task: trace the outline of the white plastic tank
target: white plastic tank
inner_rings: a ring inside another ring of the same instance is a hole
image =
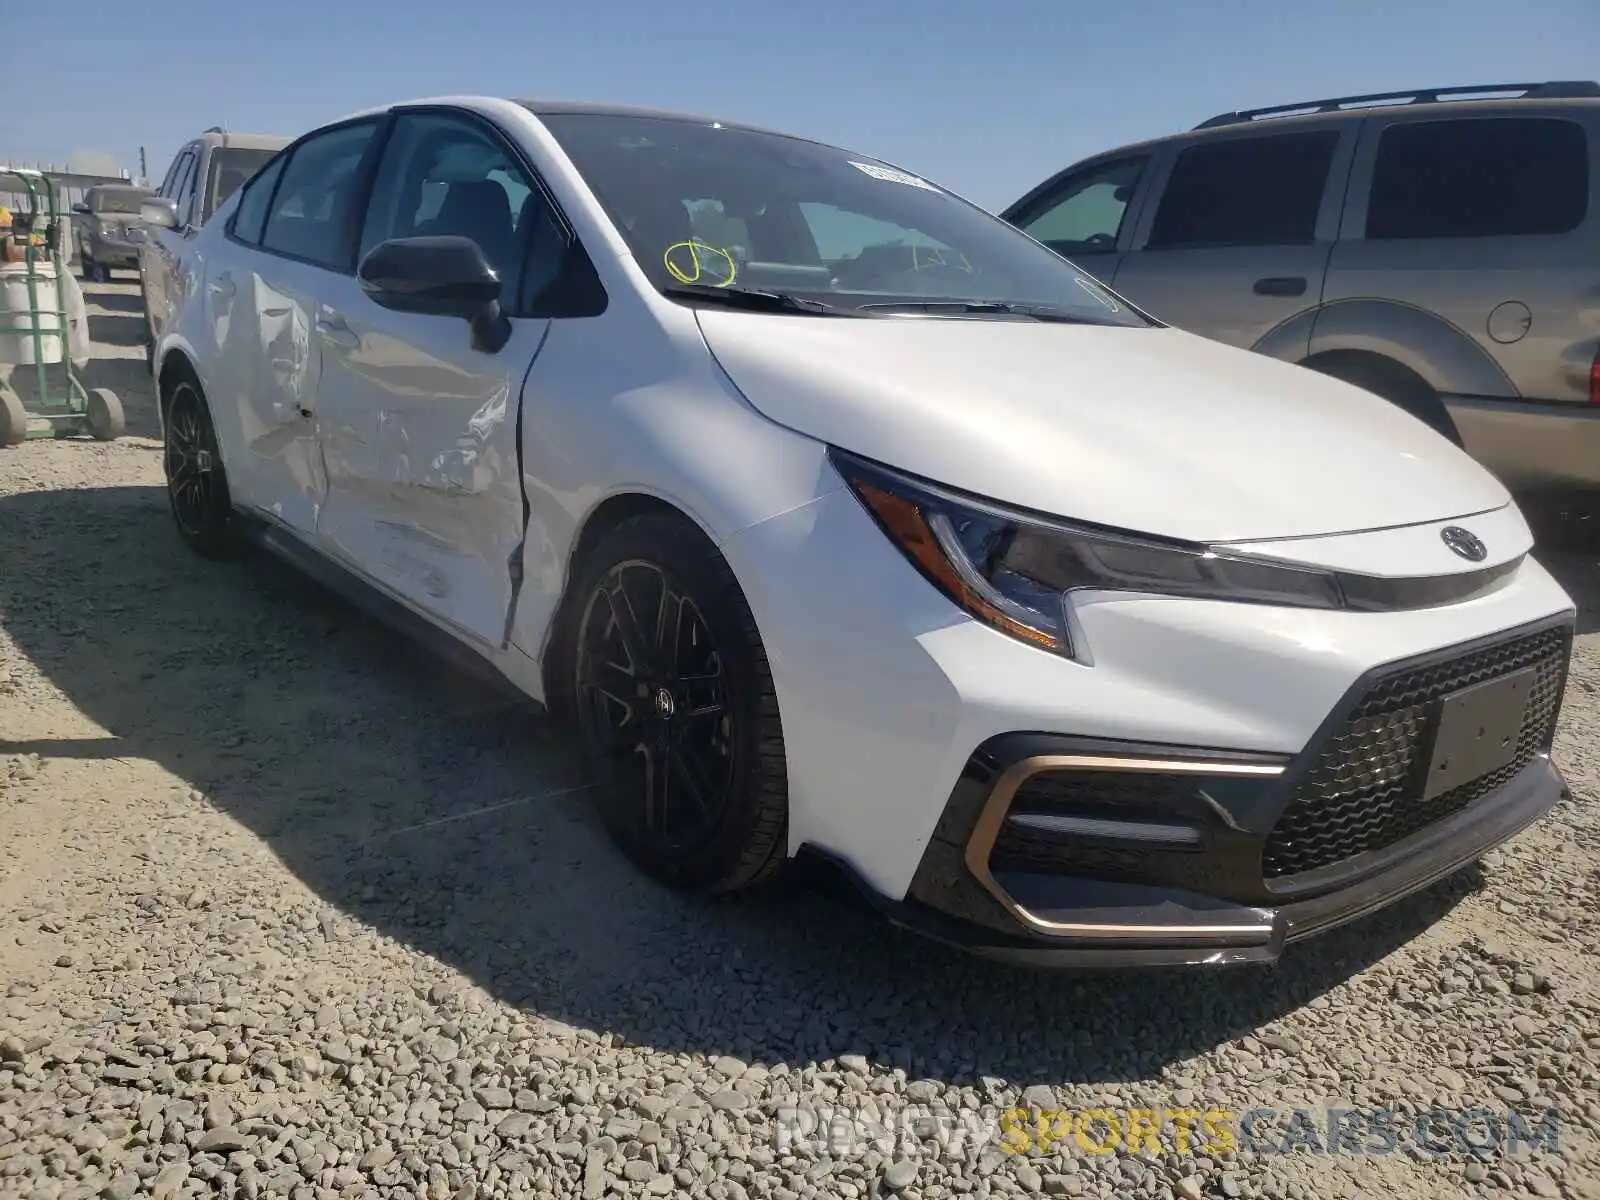
[[[31,328],[27,263],[0,263],[0,365],[30,366],[36,363],[34,341],[27,333]],[[38,326],[41,333],[44,360],[47,365],[60,364],[64,353],[59,314],[61,308],[54,263],[42,263],[35,266],[35,299],[39,309]],[[89,352],[87,320],[83,296],[70,273],[63,273],[61,283],[64,288],[69,340],[74,363],[86,362]]]
[[[28,281],[29,269],[27,263],[2,263],[0,267],[0,364],[33,365],[36,361],[34,339],[27,334],[33,328]],[[39,309],[38,327],[42,335],[42,350],[46,364],[56,364],[62,361],[64,351],[60,328],[58,290],[52,265],[43,264],[35,270],[34,299]]]

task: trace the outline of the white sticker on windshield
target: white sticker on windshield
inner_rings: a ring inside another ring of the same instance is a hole
[[[849,160],[851,165],[869,176],[883,181],[894,182],[937,192],[935,187],[917,176],[878,164]]]

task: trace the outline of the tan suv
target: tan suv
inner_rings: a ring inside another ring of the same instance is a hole
[[[1103,153],[1065,169],[1004,211],[1003,216],[1169,324],[1341,377],[1385,396],[1462,444],[1512,486],[1600,484],[1600,103],[1600,83],[1558,82],[1441,89],[1349,97],[1222,114],[1187,132]]]
[[[182,299],[179,267],[185,252],[204,222],[290,140],[286,137],[232,132],[214,126],[181,147],[155,196],[145,201],[140,210],[144,234],[138,261],[147,322],[147,350],[153,347],[154,334]]]

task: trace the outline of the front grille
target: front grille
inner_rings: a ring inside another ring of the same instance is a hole
[[[1323,747],[1314,767],[1295,787],[1263,850],[1263,876],[1269,879],[1299,875],[1387,846],[1463,809],[1500,787],[1550,744],[1569,660],[1570,630],[1562,626],[1530,634],[1438,663],[1407,670],[1376,682]],[[1423,802],[1425,754],[1435,703],[1452,692],[1530,667],[1537,668],[1514,759],[1501,769]]]

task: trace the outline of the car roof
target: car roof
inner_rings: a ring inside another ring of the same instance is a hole
[[[85,195],[97,195],[121,193],[130,193],[147,195],[152,193],[153,189],[147,186],[133,183],[123,183],[119,184],[98,184],[87,189]]]
[[[1358,121],[1376,113],[1399,111],[1423,114],[1429,120],[1446,120],[1461,117],[1507,116],[1530,111],[1547,111],[1554,107],[1592,110],[1600,108],[1600,98],[1585,96],[1551,97],[1530,96],[1487,99],[1442,100],[1424,104],[1376,104],[1356,105],[1329,111],[1299,112],[1253,117],[1247,113],[1224,114],[1187,129],[1119,146],[1084,158],[1073,164],[1149,151],[1174,143],[1193,143],[1220,137],[1225,138],[1248,130],[1277,129],[1283,130]]]
[[[516,103],[538,116],[566,114],[642,118],[677,121],[703,125],[715,124],[722,127],[789,137],[794,135],[724,118],[654,108],[599,102],[544,99],[515,99]]]
[[[523,109],[536,117],[571,114],[659,119],[720,127],[830,145],[805,136],[725,118],[669,110],[596,101],[526,98],[466,94],[399,100],[358,110],[327,124],[334,124],[388,113],[395,110],[416,107],[457,107],[492,115],[495,108],[510,104]]]
[[[247,133],[210,129],[201,134],[199,140],[214,147],[262,150],[278,150],[289,144],[292,139],[280,135]]]

